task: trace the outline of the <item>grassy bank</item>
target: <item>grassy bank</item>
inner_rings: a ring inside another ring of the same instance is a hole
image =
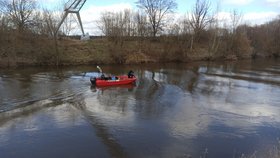
[[[245,53],[237,56],[237,55],[226,52],[224,51],[222,44],[219,49],[212,51],[206,42],[201,42],[194,44],[190,47],[189,42],[174,37],[142,38],[123,38],[119,39],[109,38],[98,38],[87,41],[83,41],[67,38],[59,38],[56,46],[53,39],[48,37],[29,35],[31,34],[11,35],[11,33],[7,33],[7,36],[2,36],[1,40],[0,63],[1,67],[29,66],[52,65],[73,65],[96,64],[135,64],[153,62],[188,62],[198,60],[215,60],[219,59],[222,60],[244,58],[251,58],[250,52]]]

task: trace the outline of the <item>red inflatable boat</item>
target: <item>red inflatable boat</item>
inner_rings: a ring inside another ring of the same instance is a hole
[[[126,75],[122,75],[124,76],[108,77],[100,77],[96,78],[96,77],[90,79],[90,80],[93,85],[100,86],[110,86],[123,85],[135,83],[135,82],[137,78],[135,76],[129,77]]]

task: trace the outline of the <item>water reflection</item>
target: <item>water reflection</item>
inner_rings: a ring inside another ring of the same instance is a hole
[[[112,158],[113,157],[126,157],[126,154],[122,147],[110,132],[109,127],[106,126],[103,119],[100,119],[95,110],[92,110],[97,107],[92,107],[93,105],[93,102],[87,100],[83,94],[76,96],[68,100],[69,104],[76,108],[77,110],[81,112],[81,114],[86,121],[95,129],[96,136],[100,138],[102,142],[106,147]],[[104,114],[103,110],[99,110],[98,113]],[[94,106],[98,106],[98,104],[95,104]]]
[[[206,147],[209,151],[209,157],[231,157],[236,150],[245,153],[250,153],[254,151],[264,151],[279,137],[280,114],[279,99],[280,89],[280,64],[276,61],[265,62],[261,61],[242,61],[235,63],[204,63],[128,66],[121,69],[114,66],[103,66],[107,74],[124,74],[132,68],[138,78],[136,85],[130,85],[111,87],[95,87],[90,85],[89,78],[97,74],[92,67],[70,68],[57,70],[49,69],[31,69],[16,71],[0,71],[0,111],[0,141],[3,148],[16,147],[29,150],[30,148],[19,143],[14,143],[10,140],[17,140],[22,137],[13,137],[13,133],[31,133],[35,135],[41,135],[52,140],[53,145],[61,143],[65,141],[68,145],[78,149],[84,149],[90,144],[99,149],[82,153],[82,157],[91,157],[96,153],[101,157],[183,157],[189,155],[199,157]],[[78,136],[89,144],[82,144],[71,143],[71,139],[74,135],[78,143]],[[64,140],[57,141],[50,133],[57,133],[62,132]],[[62,153],[66,157],[77,153],[73,151],[68,153],[61,149],[58,153]],[[36,146],[46,140],[41,138],[33,138]],[[34,152],[41,156],[42,150],[49,151],[50,147],[43,147],[43,149]],[[51,127],[48,133],[44,132],[47,127]],[[69,132],[73,130],[77,132]]]

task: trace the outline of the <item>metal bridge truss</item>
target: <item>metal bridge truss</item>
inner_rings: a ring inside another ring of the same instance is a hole
[[[86,0],[69,0],[65,5],[64,14],[62,19],[58,26],[57,30],[56,31],[57,34],[59,30],[64,21],[68,15],[68,14],[72,13],[76,14],[82,31],[83,36],[85,35],[81,19],[79,12],[83,6],[85,4]]]

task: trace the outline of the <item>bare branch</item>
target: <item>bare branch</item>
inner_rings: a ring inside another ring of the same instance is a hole
[[[194,33],[196,37],[199,37],[200,33],[211,23],[212,19],[213,18],[209,15],[210,13],[210,2],[206,0],[196,0],[196,2],[192,15],[191,14],[190,24],[193,29]]]
[[[177,3],[173,0],[138,0],[136,4],[137,4],[137,7],[144,10],[148,16],[149,20],[149,22],[152,28],[152,32],[153,36],[156,36],[159,31],[162,30],[162,29],[165,24],[163,20],[165,16],[169,13],[173,13],[177,7]]]
[[[20,31],[22,31],[27,28],[30,23],[32,23],[32,15],[37,5],[36,1],[34,0],[2,0],[1,3],[1,11],[8,15],[12,22],[14,26],[15,27]]]

